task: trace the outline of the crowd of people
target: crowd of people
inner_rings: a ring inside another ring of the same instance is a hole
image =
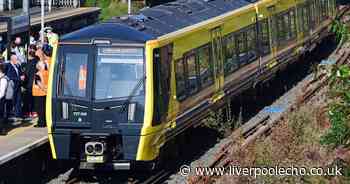
[[[54,44],[57,44],[57,35],[53,34],[52,29],[47,29],[43,41],[37,41],[32,35],[28,44],[23,44],[21,37],[16,37],[14,41],[11,43],[10,52],[6,50],[2,50],[3,54],[0,58],[0,134],[5,135],[7,134],[6,128],[11,121],[31,120],[35,118],[39,118],[35,127],[46,127],[45,110],[45,104],[48,80],[48,76]],[[8,58],[7,53],[11,53]]]

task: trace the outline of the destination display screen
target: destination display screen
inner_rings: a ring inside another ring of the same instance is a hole
[[[110,48],[99,48],[98,51],[98,55],[100,58],[99,62],[102,63],[116,63],[114,64],[121,63],[139,64],[143,63],[143,49],[141,48],[126,48],[112,47]]]

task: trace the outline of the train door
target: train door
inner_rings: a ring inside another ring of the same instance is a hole
[[[211,30],[211,44],[212,52],[213,66],[213,70],[215,85],[216,94],[215,96],[216,100],[220,99],[223,95],[224,76],[223,61],[224,60],[223,55],[223,48],[221,31],[221,27],[220,26]]]

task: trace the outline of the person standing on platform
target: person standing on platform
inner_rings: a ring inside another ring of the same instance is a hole
[[[52,52],[53,48],[49,45],[44,45],[42,49],[44,57],[45,65],[46,63],[47,67],[48,69],[51,63]]]
[[[5,69],[4,64],[0,64],[0,135],[6,135],[5,126],[5,125],[7,121],[7,117],[5,113],[5,109],[6,93],[7,88],[8,84],[8,79],[5,74]]]
[[[48,27],[47,30],[47,34],[48,42],[51,47],[54,47],[58,42],[58,34],[54,33],[52,28],[50,27]]]
[[[21,38],[20,37],[16,37],[14,44],[14,48],[13,48],[12,52],[16,53],[20,65],[26,62],[25,49],[21,44],[22,44]]]
[[[0,36],[0,52],[3,53],[6,49],[6,44],[5,44],[2,36]]]
[[[39,59],[38,58],[35,53],[36,51],[36,47],[35,45],[31,45],[29,49],[28,61],[24,68],[25,77],[24,88],[25,88],[24,97],[23,109],[24,115],[28,118],[32,118],[36,117],[36,113],[34,113],[34,100],[32,92],[33,82],[36,71],[36,63],[37,65]]]
[[[48,72],[45,65],[44,61],[40,60],[36,65],[37,71],[34,77],[33,86],[32,90],[35,104],[35,109],[37,113],[38,111],[38,117],[39,117],[37,125],[34,126],[36,127],[46,127],[46,120],[45,116],[46,108],[45,106],[46,102],[47,86],[48,80]]]
[[[21,119],[22,117],[22,109],[21,104],[22,106],[21,89],[21,81],[23,81],[25,77],[24,76],[21,71],[20,66],[16,53],[13,53],[12,51],[10,58],[10,63],[7,63],[6,66],[6,75],[9,79],[9,80],[13,81],[14,85],[14,91],[11,105],[7,104],[6,110],[7,109],[8,111],[6,112],[13,112],[13,109],[12,109],[14,106],[15,118]]]

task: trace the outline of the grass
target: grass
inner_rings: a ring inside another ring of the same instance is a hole
[[[86,0],[85,4],[84,5],[88,7],[96,6],[101,8],[100,20],[103,21],[107,20],[113,17],[125,15],[128,13],[128,7],[127,3],[123,3],[117,0]],[[142,2],[138,2],[132,1],[132,12],[134,13],[144,6]]]

